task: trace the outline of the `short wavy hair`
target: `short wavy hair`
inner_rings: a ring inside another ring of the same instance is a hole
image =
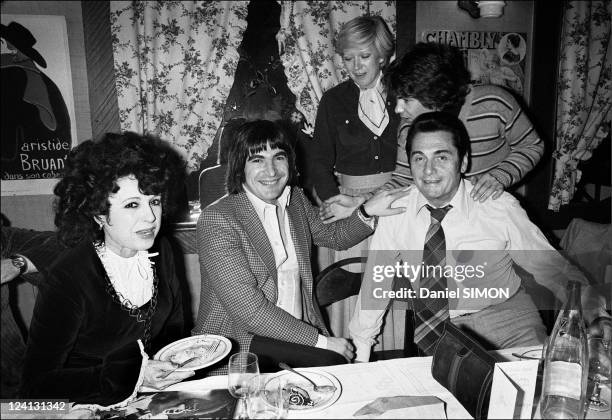
[[[243,124],[235,131],[233,142],[229,152],[228,161],[228,166],[226,180],[227,190],[229,194],[236,194],[243,191],[243,185],[246,181],[245,174],[245,165],[248,158],[253,155],[266,150],[268,146],[272,149],[281,149],[287,154],[288,162],[288,180],[287,185],[292,185],[297,177],[296,160],[294,148],[292,141],[283,126],[277,122],[266,120],[253,120]]]
[[[452,137],[452,144],[456,147],[458,152],[459,161],[460,165],[464,156],[468,156],[468,164],[470,157],[470,148],[471,144],[469,135],[462,121],[455,115],[445,112],[436,111],[424,113],[415,118],[407,134],[405,147],[409,162],[412,148],[412,143],[417,134],[441,131],[450,133]]]
[[[379,16],[359,16],[345,23],[336,38],[335,45],[335,49],[336,53],[341,55],[345,49],[355,46],[366,46],[373,45],[381,57],[385,60],[384,65],[388,64],[389,60],[395,51],[395,44],[394,39],[384,19]]]
[[[403,56],[389,65],[384,75],[386,85],[397,98],[414,98],[420,101],[425,107],[458,115],[468,93],[471,80],[470,73],[465,65],[461,51],[455,47],[443,44],[422,42],[417,44]]]
[[[88,140],[80,144],[70,151],[66,160],[63,176],[54,189],[55,199],[55,223],[60,241],[71,248],[83,240],[92,241],[103,240],[103,234],[94,218],[100,215],[108,215],[110,207],[109,195],[117,192],[119,188],[116,182],[119,178],[132,175],[137,179],[139,188],[144,195],[161,195],[163,215],[171,213],[176,203],[176,199],[185,176],[185,162],[168,143],[156,137],[129,132],[122,133],[108,133],[95,140]]]

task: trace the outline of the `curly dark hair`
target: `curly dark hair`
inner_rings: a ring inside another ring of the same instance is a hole
[[[110,194],[118,192],[117,179],[133,174],[138,181],[139,188],[144,195],[161,195],[163,214],[167,215],[173,210],[177,194],[184,179],[185,162],[168,143],[156,137],[129,132],[123,133],[108,133],[95,140],[87,140],[71,150],[67,157],[63,177],[54,188],[55,200],[55,223],[60,241],[71,248],[82,240],[95,241],[103,239],[103,235],[94,219],[95,216],[108,215],[110,206],[108,199]]]
[[[292,185],[297,176],[297,170],[295,164],[296,160],[294,147],[290,138],[285,128],[279,123],[266,120],[255,120],[244,123],[235,131],[234,138],[228,157],[228,165],[226,181],[228,194],[236,194],[243,191],[243,184],[246,180],[244,171],[246,162],[250,155],[259,153],[266,149],[268,146],[272,149],[280,149],[286,152],[288,161],[288,167],[289,171],[287,184]]]
[[[471,79],[470,74],[465,65],[461,51],[455,47],[443,44],[422,42],[417,44],[402,57],[389,65],[385,72],[385,83],[397,98],[414,98],[420,101],[425,107],[458,115],[468,93]]]

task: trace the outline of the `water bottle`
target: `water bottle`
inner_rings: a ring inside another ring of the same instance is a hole
[[[582,311],[581,302],[580,283],[571,282],[567,285],[569,294],[567,302],[557,318],[545,352],[544,359],[543,381],[540,408],[542,418],[551,419],[583,419],[586,411],[586,393],[588,377],[588,353],[586,329]]]

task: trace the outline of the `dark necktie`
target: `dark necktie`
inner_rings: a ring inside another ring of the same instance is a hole
[[[431,222],[425,238],[423,254],[423,265],[421,274],[420,289],[427,289],[432,292],[445,291],[447,284],[447,280],[443,274],[446,258],[446,246],[444,233],[441,223],[445,216],[452,206],[448,206],[441,208],[436,208],[426,205],[431,215]],[[449,318],[448,303],[448,298],[432,298],[428,297],[419,299],[420,305],[415,305],[415,326],[414,341],[423,352],[428,355],[433,353],[434,346],[439,337],[443,322]]]

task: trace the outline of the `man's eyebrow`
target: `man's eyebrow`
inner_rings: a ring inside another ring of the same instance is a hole
[[[248,156],[247,160],[249,161],[257,158],[262,159],[263,157],[263,155],[259,154],[253,154],[249,156]]]
[[[287,156],[287,152],[283,150],[280,150],[274,154],[274,157],[282,155],[283,156]]]
[[[439,154],[452,154],[452,151],[449,149],[438,149],[433,152],[434,155]],[[411,151],[410,156],[414,155],[415,154],[425,154],[424,152],[417,150],[415,151]]]

